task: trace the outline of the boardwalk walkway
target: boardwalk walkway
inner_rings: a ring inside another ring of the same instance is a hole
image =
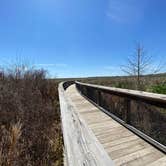
[[[71,85],[66,91],[67,96],[71,99],[72,104],[76,109],[78,112],[80,116],[87,124],[106,151],[114,162],[115,165],[140,166],[166,166],[166,155],[158,150],[148,143],[130,131],[120,124],[104,113],[80,95],[75,86],[76,85]]]

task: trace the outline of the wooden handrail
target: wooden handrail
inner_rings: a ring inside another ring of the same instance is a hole
[[[149,92],[134,90],[126,89],[111,87],[104,86],[100,85],[92,84],[84,83],[76,81],[75,83],[78,84],[90,87],[93,87],[97,89],[100,89],[108,91],[119,94],[119,95],[123,95],[133,98],[131,97],[136,97],[141,99],[145,99],[145,100],[157,102],[161,103],[166,104],[166,95],[162,94],[151,93]]]

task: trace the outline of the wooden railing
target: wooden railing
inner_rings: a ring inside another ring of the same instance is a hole
[[[132,90],[122,89],[118,88],[108,87],[77,82],[76,81],[76,86],[79,92],[89,100],[103,111],[113,118],[132,131],[141,137],[161,150],[166,153],[166,95],[163,95]]]
[[[71,82],[60,83],[58,91],[59,91],[60,106],[61,114],[62,127],[64,143],[64,165],[67,166],[112,166],[113,162],[108,155],[101,144],[99,142],[92,132],[87,126],[87,125],[84,121],[80,116],[78,112],[70,100],[70,97],[67,96],[65,90],[67,87],[74,83],[74,82],[69,81]]]

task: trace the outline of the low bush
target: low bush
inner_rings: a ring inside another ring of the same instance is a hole
[[[166,94],[166,83],[161,83],[163,84],[154,85],[151,87],[150,87],[149,91],[154,92],[152,93]]]
[[[59,107],[58,97],[58,93],[57,89],[58,85],[52,81],[46,79],[46,72],[43,70],[27,69],[23,65],[10,70],[1,71],[0,74],[0,165],[5,166],[26,166],[24,165],[33,166],[59,166],[63,164],[63,155],[62,157],[63,147]]]

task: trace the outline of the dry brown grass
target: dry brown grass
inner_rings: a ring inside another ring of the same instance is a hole
[[[63,155],[62,157],[63,149],[63,145],[61,129],[60,115],[58,97],[57,84],[50,80],[46,80],[46,72],[43,70],[36,70],[32,69],[26,70],[24,66],[17,67],[11,70],[1,71],[0,74],[0,166],[26,166],[24,165],[33,166],[59,166],[63,164]]]

